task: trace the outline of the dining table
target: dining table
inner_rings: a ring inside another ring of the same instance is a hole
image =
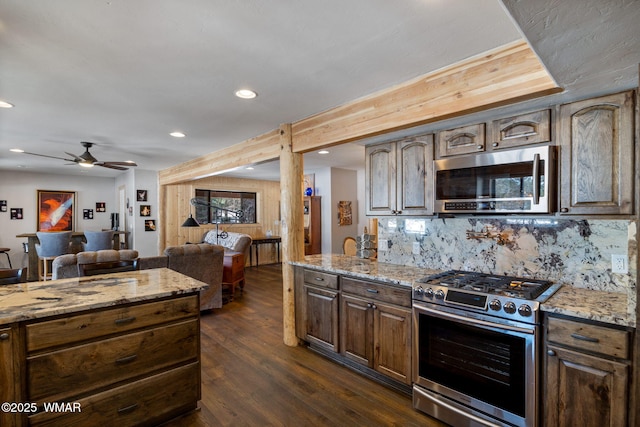
[[[38,281],[38,257],[35,245],[39,242],[37,235],[34,231],[33,233],[24,233],[16,235],[17,238],[27,238],[28,265],[27,280],[30,281]],[[82,243],[87,241],[83,231],[76,231],[72,233],[71,243],[72,241],[71,249],[73,253],[76,253],[82,251]],[[113,242],[113,249],[122,249],[119,236],[124,235],[125,247],[129,231],[114,231]]]

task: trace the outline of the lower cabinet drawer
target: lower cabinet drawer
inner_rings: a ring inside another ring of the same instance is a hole
[[[27,357],[27,372],[28,398],[31,402],[46,399],[60,400],[72,396],[79,395],[129,379],[192,360],[198,360],[199,352],[199,335],[198,320],[194,319],[150,329],[53,352]]]
[[[304,282],[312,285],[334,289],[338,289],[338,276],[334,274],[326,273],[320,271],[305,269],[304,272]]]
[[[628,359],[630,355],[630,343],[631,337],[628,331],[566,319],[550,317],[548,319],[547,341],[579,349],[624,359]]]
[[[67,345],[101,337],[106,334],[119,333],[194,316],[199,313],[198,297],[196,295],[126,307],[115,308],[30,324],[26,326],[27,351],[31,352],[46,349],[51,347]]]
[[[341,280],[343,293],[346,293],[398,305],[406,307],[411,307],[411,289],[397,287],[381,284],[363,281],[355,279],[343,277]]]
[[[135,425],[154,426],[189,410],[195,409],[200,396],[200,362],[190,364],[125,385],[72,402],[65,402],[64,411],[43,411],[29,417],[29,425],[34,426],[129,426]]]

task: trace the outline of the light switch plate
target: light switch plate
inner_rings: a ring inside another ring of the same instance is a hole
[[[628,273],[628,259],[626,255],[618,254],[611,254],[611,262],[612,266],[611,269],[613,273],[626,274]]]
[[[412,253],[416,255],[419,255],[421,251],[420,248],[420,243],[418,242],[413,242],[412,249]]]
[[[380,239],[378,242],[378,251],[387,251],[388,249],[388,240],[384,239]]]

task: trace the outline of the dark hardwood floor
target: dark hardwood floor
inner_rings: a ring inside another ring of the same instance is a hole
[[[202,397],[198,410],[167,424],[172,427],[203,426],[428,426],[440,426],[444,425],[414,410],[409,397],[378,384],[303,347],[288,347],[282,343],[282,278],[280,265],[247,268],[246,273],[246,284],[243,297],[237,290],[235,300],[201,317],[202,391]]]

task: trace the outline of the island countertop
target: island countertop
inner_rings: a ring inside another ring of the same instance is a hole
[[[584,319],[593,320],[616,325],[635,327],[635,311],[631,308],[626,294],[607,292],[576,288],[568,284],[564,284],[554,295],[541,305],[541,310],[549,313],[562,314]],[[372,280],[386,283],[411,287],[414,280],[433,274],[441,273],[440,270],[384,263],[368,259],[362,259],[352,256],[331,254],[305,256],[304,260],[289,263],[297,266]]]
[[[43,282],[30,282],[0,287],[0,324],[6,324],[87,310],[113,306],[196,292],[208,288],[207,284],[167,268],[153,269],[56,280]]]

